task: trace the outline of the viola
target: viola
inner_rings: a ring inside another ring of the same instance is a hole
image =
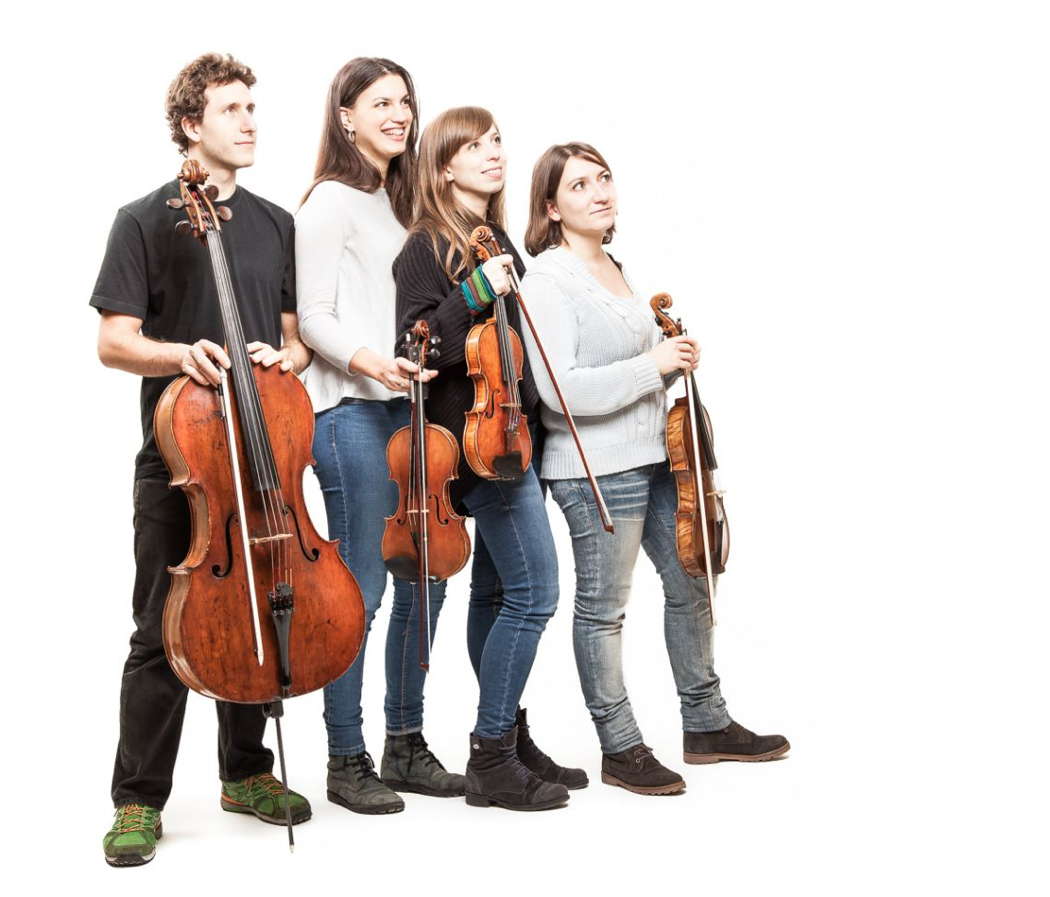
[[[429,670],[430,622],[429,585],[431,581],[448,579],[464,567],[470,555],[470,541],[463,518],[453,510],[448,486],[457,476],[460,454],[456,439],[446,428],[427,422],[425,411],[426,386],[417,374],[411,381],[411,424],[396,431],[388,442],[386,454],[390,477],[398,485],[399,497],[396,512],[387,518],[382,541],[382,555],[387,568],[399,578],[415,582],[419,593],[420,667]],[[426,320],[419,320],[404,338],[406,355],[422,372],[429,356],[437,357],[439,338],[431,335]]]
[[[501,478],[481,471],[491,469],[499,458],[492,450],[499,447],[498,439],[480,440],[476,435],[480,428],[480,423],[473,423],[496,413],[493,404],[498,395],[490,391],[492,383],[499,377],[506,381],[509,365],[513,362],[517,380],[521,377],[522,363],[518,357],[490,352],[484,355],[477,353],[478,374],[475,378],[475,406],[467,415],[467,423],[464,432],[464,450],[471,467],[479,475],[492,479]],[[570,411],[521,293],[520,284],[513,266],[509,264],[506,268],[512,287],[508,294],[516,303],[535,343],[573,439],[597,506],[603,527],[609,533],[614,533],[614,527],[598,483],[592,472]],[[472,232],[469,242],[478,265],[505,253],[489,227],[480,225]],[[497,297],[496,315],[506,320],[505,308],[502,304],[503,297]],[[475,376],[471,369],[470,338],[468,333],[467,349],[468,373]],[[520,340],[509,325],[507,329],[512,334],[520,356]],[[528,441],[529,456],[531,459],[531,439],[526,428],[524,436]],[[515,394],[520,415],[520,399],[515,382]],[[517,476],[528,467],[526,460]],[[471,459],[473,453],[477,458],[477,467]],[[515,430],[515,439],[521,438]],[[472,333],[483,324],[471,329]],[[502,445],[510,446],[509,440]]]
[[[192,539],[186,558],[171,571],[171,584],[164,611],[163,634],[167,657],[178,678],[192,690],[219,700],[260,704],[276,720],[282,777],[286,782],[280,723],[283,699],[317,690],[345,673],[356,657],[364,635],[364,604],[356,581],[337,551],[337,543],[321,538],[310,519],[302,489],[303,469],[312,462],[311,451],[314,415],[305,389],[295,374],[251,363],[221,236],[221,223],[233,218],[228,208],[213,205],[218,190],[204,185],[208,174],[195,160],[186,161],[179,176],[180,198],[167,200],[170,207],[187,211],[175,230],[197,236],[209,250],[231,370],[222,372],[219,388],[200,385],[185,375],[173,381],[160,398],[153,423],[158,446],[171,474],[171,484],[185,491],[192,519]]]
[[[729,552],[729,527],[724,508],[723,494],[716,485],[717,461],[714,452],[713,436],[709,414],[700,399],[693,371],[685,374],[685,396],[677,399],[667,413],[666,442],[670,464],[677,488],[676,543],[678,558],[686,573],[695,577],[703,576],[707,580],[712,620],[717,576],[724,572]],[[664,337],[671,338],[687,333],[680,320],[672,320],[666,312],[672,305],[672,298],[665,292],[652,297],[650,304]]]

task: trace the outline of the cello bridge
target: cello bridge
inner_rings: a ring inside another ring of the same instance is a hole
[[[254,545],[262,544],[284,540],[293,538],[290,533],[280,533],[275,535],[262,537],[253,537],[249,539],[249,544]]]

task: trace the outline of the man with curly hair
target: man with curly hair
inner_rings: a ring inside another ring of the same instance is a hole
[[[115,820],[104,840],[105,859],[113,866],[141,865],[152,860],[161,831],[160,814],[170,793],[188,691],[167,662],[162,639],[162,612],[171,580],[166,568],[182,563],[192,534],[189,512],[183,490],[169,488],[167,471],[155,441],[152,427],[155,404],[168,383],[183,373],[201,384],[218,384],[220,368],[229,368],[209,254],[194,239],[176,235],[175,226],[185,213],[167,207],[167,200],[179,196],[177,179],[118,210],[90,304],[100,312],[98,351],[101,363],[141,376],[142,446],[136,458],[134,496],[134,546],[136,573],[133,597],[134,632],[123,674],[120,699],[120,732],[112,784]],[[168,91],[167,114],[172,138],[181,153],[204,166],[221,202],[233,211],[234,221],[223,234],[248,349],[254,363],[300,372],[310,361],[310,352],[299,339],[295,303],[293,218],[288,212],[236,185],[236,171],[253,164],[256,136],[251,69],[229,56],[206,53],[181,70]],[[221,808],[283,825],[286,797],[272,773],[273,755],[262,743],[266,720],[260,706],[217,702]],[[312,812],[306,798],[292,792],[288,798],[294,823],[307,820]]]

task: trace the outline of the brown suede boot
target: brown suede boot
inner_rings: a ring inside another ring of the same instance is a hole
[[[780,735],[757,735],[732,720],[725,729],[709,732],[684,732],[684,761],[688,764],[708,764],[726,760],[754,762],[776,759],[787,753],[791,749],[788,740]]]
[[[656,760],[651,749],[643,744],[639,744],[615,754],[603,754],[601,779],[603,783],[621,787],[634,793],[645,795],[667,795],[679,793],[685,789],[685,783],[680,775],[666,768]]]

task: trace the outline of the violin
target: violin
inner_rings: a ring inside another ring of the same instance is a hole
[[[386,454],[390,477],[398,485],[399,497],[396,512],[387,518],[382,541],[382,555],[387,568],[398,578],[416,582],[419,592],[420,668],[429,670],[430,624],[429,583],[433,580],[446,580],[462,569],[469,558],[471,548],[463,517],[454,512],[449,493],[449,484],[457,475],[460,454],[457,440],[446,428],[427,422],[425,412],[426,387],[417,373],[411,380],[411,422],[393,434],[388,442]],[[429,356],[438,356],[439,337],[431,336],[427,321],[420,319],[404,338],[407,357],[417,365],[421,373]]]
[[[693,371],[685,374],[686,395],[677,399],[667,413],[666,442],[671,469],[675,478],[678,501],[676,515],[676,544],[679,561],[688,575],[707,578],[712,621],[717,575],[724,572],[729,553],[730,535],[723,500],[724,493],[718,489],[715,476],[717,469],[710,418],[700,399]],[[650,305],[665,338],[672,338],[687,333],[680,320],[673,320],[664,311],[672,306],[672,298],[665,292],[651,298]]]
[[[525,421],[525,416],[520,414],[520,396],[516,385],[522,370],[520,338],[507,323],[503,297],[496,297],[496,317],[502,317],[505,328],[513,338],[508,348],[517,347],[517,355],[506,354],[501,351],[476,352],[476,364],[471,361],[471,335],[479,328],[492,323],[488,321],[473,328],[468,335],[467,348],[468,371],[475,380],[475,407],[468,412],[464,436],[464,450],[471,468],[481,476],[491,479],[503,478],[488,473],[501,459],[497,453],[501,444],[498,437],[478,438],[482,422],[495,418],[499,395],[492,391],[492,384],[508,381],[507,371],[515,371],[514,394],[520,419]],[[572,436],[599,512],[603,528],[610,533],[614,533],[614,527],[600,488],[588,462],[572,416],[521,293],[520,284],[513,266],[509,264],[506,268],[512,286],[509,293],[519,308],[538,350]],[[478,265],[505,253],[489,227],[480,225],[471,234],[469,243]],[[531,460],[531,440],[526,426],[523,434],[513,433],[517,445],[528,445],[528,456]],[[520,476],[529,464],[525,460],[516,476]],[[513,410],[514,404],[508,403],[506,407]],[[502,446],[512,445],[508,439]]]
[[[522,411],[519,385],[523,370],[524,354],[520,337],[508,321],[505,300],[501,294],[492,302],[494,316],[470,328],[465,346],[467,371],[475,386],[474,406],[467,412],[463,440],[464,451],[469,465],[478,476],[493,480],[513,480],[522,477],[532,459],[532,444],[527,417]],[[501,251],[489,228],[478,228],[471,235],[470,244],[479,265]]]
[[[168,199],[168,206],[188,213],[175,230],[198,237],[209,251],[231,371],[221,370],[219,388],[200,385],[185,375],[174,380],[160,396],[153,425],[158,446],[171,474],[171,485],[184,489],[192,518],[192,541],[185,559],[173,569],[163,617],[163,638],[167,657],[178,678],[191,689],[216,700],[260,704],[276,721],[282,777],[286,783],[280,721],[283,699],[317,690],[345,673],[356,657],[364,636],[364,605],[357,582],[337,551],[337,543],[320,537],[310,518],[303,495],[302,474],[311,459],[314,414],[305,389],[295,374],[251,363],[221,236],[221,223],[233,218],[229,208],[213,205],[218,189],[204,186],[208,173],[194,160],[186,161],[179,176],[180,198]],[[289,844],[293,843],[288,810]]]

